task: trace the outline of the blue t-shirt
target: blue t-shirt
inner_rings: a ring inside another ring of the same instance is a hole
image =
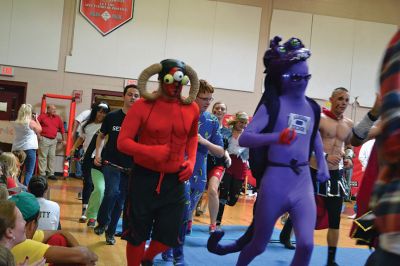
[[[200,114],[199,121],[199,126],[198,133],[204,138],[216,145],[223,147],[223,140],[222,136],[220,132],[219,123],[218,119],[215,116],[208,112],[204,112]],[[190,178],[191,188],[205,187],[205,185],[207,178],[207,159],[208,149],[203,145],[199,144],[197,149],[196,160],[192,177]]]

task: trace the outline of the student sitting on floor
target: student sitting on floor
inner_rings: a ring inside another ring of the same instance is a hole
[[[48,263],[61,264],[69,263],[70,264],[74,264],[95,265],[98,259],[97,255],[91,251],[86,247],[80,246],[76,239],[69,233],[65,231],[51,231],[35,230],[37,229],[40,212],[40,207],[34,195],[26,192],[22,192],[9,199],[15,202],[16,205],[21,212],[26,223],[25,227],[27,240],[15,246],[11,250],[17,263],[22,263],[28,256],[30,263],[36,262],[44,257]]]
[[[0,200],[8,200],[9,196],[9,195],[6,185],[0,182]]]
[[[9,152],[3,152],[0,156],[0,174],[1,178],[0,182],[5,183],[10,194],[14,194],[18,191],[17,186],[17,177],[19,172],[19,168],[17,163],[17,159],[13,153]]]
[[[30,181],[28,187],[28,191],[34,195],[37,199],[40,206],[40,217],[38,225],[38,229],[47,230],[56,230],[61,228],[60,223],[60,206],[56,202],[49,200],[44,197],[47,193],[48,187],[47,179],[41,176],[33,176]]]

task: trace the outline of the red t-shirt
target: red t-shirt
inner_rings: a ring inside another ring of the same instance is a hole
[[[45,114],[41,114],[38,118],[38,120],[41,124],[42,128],[41,136],[52,139],[56,138],[57,134],[59,130],[63,135],[65,132],[62,119],[61,120],[60,116],[56,115],[53,116],[46,113]]]
[[[9,189],[16,188],[17,186],[16,182],[15,181],[12,177],[7,177],[6,182],[7,182],[6,186],[7,184],[7,189]],[[9,192],[10,195],[16,194],[16,192]]]

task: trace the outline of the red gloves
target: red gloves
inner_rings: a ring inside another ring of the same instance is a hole
[[[294,129],[286,128],[282,130],[279,136],[279,140],[278,143],[281,144],[291,144],[296,138],[297,134],[295,130]]]
[[[187,160],[181,165],[181,169],[182,169],[179,173],[179,181],[183,182],[188,180],[193,173],[194,168],[194,164],[191,161]]]

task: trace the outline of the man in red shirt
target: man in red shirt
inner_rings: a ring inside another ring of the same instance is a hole
[[[65,132],[62,119],[56,113],[56,109],[55,105],[51,104],[47,106],[47,113],[41,115],[37,118],[42,127],[42,131],[39,138],[39,155],[38,153],[39,161],[39,174],[42,176],[46,176],[50,179],[56,180],[56,177],[54,175],[54,171],[55,153],[57,142],[57,133],[60,132],[62,136],[62,142],[64,146],[66,144],[65,137]]]

